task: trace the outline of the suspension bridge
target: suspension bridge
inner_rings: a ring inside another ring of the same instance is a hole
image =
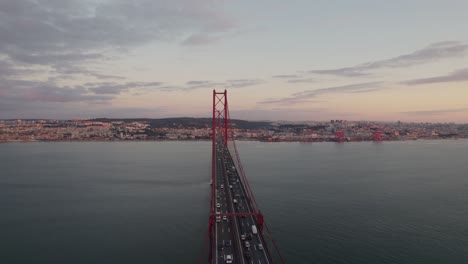
[[[207,237],[205,241],[204,252],[201,263],[208,263],[212,264],[225,263],[256,264],[285,263],[283,259],[254,197],[240,159],[236,144],[229,113],[227,91],[219,92],[213,91],[212,144],[212,165],[210,211]]]

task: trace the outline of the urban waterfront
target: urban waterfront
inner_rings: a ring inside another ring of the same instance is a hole
[[[275,239],[287,263],[467,263],[468,259],[468,168],[465,155],[468,148],[468,140],[431,141],[339,143],[281,143],[239,142],[238,147],[251,187]],[[8,143],[0,145],[0,207],[2,214],[0,221],[0,263],[199,263],[208,225],[211,158],[211,142],[147,142],[116,142]]]

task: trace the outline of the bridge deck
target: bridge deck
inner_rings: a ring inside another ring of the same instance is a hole
[[[216,216],[215,228],[214,259],[214,263],[229,263],[228,254],[233,258],[231,263],[252,264],[262,264],[271,263],[266,248],[265,240],[262,233],[258,229],[257,234],[253,234],[252,226],[256,224],[257,220],[255,215],[239,216],[224,216],[221,214],[238,213],[255,213],[252,207],[251,202],[245,190],[244,183],[238,173],[230,153],[222,141],[217,141],[215,153],[216,157],[215,169],[216,173],[214,182],[215,186],[215,212],[222,215]],[[246,242],[250,245],[246,247]]]

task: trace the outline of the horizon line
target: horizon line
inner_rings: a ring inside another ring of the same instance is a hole
[[[350,122],[362,122],[385,123],[405,123],[412,124],[410,123],[422,124],[426,123],[427,124],[460,124],[458,125],[468,124],[468,123],[461,123],[452,121],[442,122],[416,121],[404,121],[396,120],[398,121],[368,120],[354,120],[340,119],[318,120],[302,120],[298,121],[286,120],[257,120],[239,119],[235,118],[229,120],[235,120],[251,122],[262,122],[279,123],[283,123],[290,122],[288,123],[315,122],[329,122],[332,120],[336,120]],[[69,119],[65,118],[7,118],[0,118],[1,121],[27,120],[45,120],[68,121],[77,120],[84,121],[88,121],[98,119],[115,119],[120,120],[143,119],[155,119],[153,120],[162,119],[179,119],[183,118],[200,119],[212,119],[212,117],[195,117],[181,116],[179,117],[162,117],[158,118],[140,117],[120,118],[116,117],[106,117],[84,118],[73,118]]]

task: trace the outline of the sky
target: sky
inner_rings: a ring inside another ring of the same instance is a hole
[[[227,90],[231,117],[250,120],[287,120],[296,121],[342,119],[349,120],[440,122],[468,123],[468,1],[440,0],[401,0],[305,1],[248,0],[227,1],[217,0],[0,0],[0,119],[46,118],[51,119],[81,119],[103,117],[122,118],[211,117],[212,90]]]

